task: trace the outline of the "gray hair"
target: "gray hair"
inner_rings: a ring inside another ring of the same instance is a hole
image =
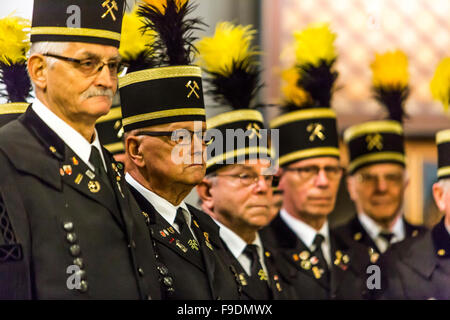
[[[50,42],[47,41],[43,42],[36,42],[31,45],[29,57],[30,56],[34,54],[42,54],[51,53],[57,55],[62,55],[64,52],[68,47],[69,43],[65,42]],[[48,57],[44,57],[47,59],[49,67],[50,67],[56,62],[55,58]]]

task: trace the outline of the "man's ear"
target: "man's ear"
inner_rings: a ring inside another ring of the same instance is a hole
[[[43,91],[47,88],[47,77],[48,65],[45,59],[42,55],[38,54],[34,54],[28,59],[27,66],[29,75],[31,80],[35,85],[35,86]]]
[[[214,207],[214,200],[212,195],[211,194],[212,185],[212,181],[208,179],[204,178],[201,183],[196,186],[196,189],[199,196],[202,202],[202,206],[203,206],[212,211]]]
[[[432,189],[434,199],[437,206],[441,212],[445,211],[446,207],[446,205],[444,199],[444,190],[440,184],[438,183],[434,183]]]
[[[140,168],[141,168],[145,167],[145,163],[144,158],[142,154],[140,146],[142,139],[139,137],[132,135],[130,135],[126,137],[125,142],[125,150],[129,160],[134,163],[134,165]]]
[[[346,180],[347,190],[350,196],[351,200],[356,201],[357,197],[356,187],[355,183],[356,183],[355,179],[356,179],[354,176],[350,175],[346,177]]]

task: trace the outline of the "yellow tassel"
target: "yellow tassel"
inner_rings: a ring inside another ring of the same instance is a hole
[[[373,78],[372,80],[375,87],[394,87],[402,88],[407,86],[409,80],[408,63],[408,59],[405,53],[399,50],[396,50],[391,52],[387,52],[383,54],[376,54],[375,60],[371,63],[371,67],[373,74]]]
[[[198,59],[198,64],[209,72],[213,72],[218,73],[224,76],[228,76],[232,71],[233,63],[236,64],[260,53],[256,49],[252,44],[253,37],[256,32],[251,25],[244,26],[240,25],[234,25],[229,22],[222,22],[217,24],[214,37],[206,37],[197,42],[196,46],[199,52]]]
[[[307,64],[311,64],[317,67],[319,66],[321,60],[325,60],[326,62],[330,62],[335,59],[336,59],[337,55],[334,42],[337,36],[331,29],[329,23],[321,23],[317,24],[312,24],[308,26],[303,30],[299,32],[294,32],[295,44],[296,63],[299,65]]]
[[[30,47],[29,33],[31,26],[29,20],[19,17],[10,15],[0,20],[0,62],[8,64],[11,62],[14,64],[26,61],[26,54]]]
[[[167,6],[167,0],[142,0],[143,2],[156,7],[163,15],[165,14],[165,10]],[[187,2],[190,0],[175,0],[178,10]]]
[[[431,91],[433,98],[439,101],[443,104],[445,111],[448,111],[449,106],[450,102],[450,56],[442,60],[439,64],[431,81],[430,86]]]
[[[144,24],[142,20],[137,16],[137,6],[131,13],[126,13],[123,18],[122,29],[121,41],[119,51],[124,60],[133,60],[150,45],[155,41],[156,33],[152,31],[148,30],[143,35],[140,29]]]
[[[291,102],[300,107],[304,103],[309,100],[309,96],[307,92],[297,85],[299,78],[299,74],[297,68],[293,67],[285,70],[282,72],[281,76],[284,83],[282,87],[282,92],[284,96],[286,101]]]

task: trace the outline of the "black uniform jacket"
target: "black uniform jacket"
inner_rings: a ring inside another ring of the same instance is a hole
[[[303,300],[348,299],[365,299],[369,297],[367,290],[366,279],[366,269],[369,264],[369,256],[365,248],[357,244],[352,247],[348,239],[339,237],[330,230],[331,253],[331,257],[333,264],[330,270],[330,282],[326,283],[322,278],[317,278],[310,265],[305,268],[302,262],[306,251],[309,258],[313,255],[304,243],[300,240],[278,214],[269,226],[262,230],[261,233],[265,243],[269,243],[273,246],[280,252],[283,262],[292,266],[289,282],[293,283],[298,299]]]
[[[381,274],[383,279],[381,291],[383,292],[381,296],[384,299],[405,299],[422,300],[427,299],[450,300],[450,237],[443,220],[430,231],[418,237],[409,239],[393,245],[382,257],[380,261]]]
[[[225,249],[220,239],[218,226],[207,214],[193,207],[188,205],[189,212],[192,216],[192,229],[198,241],[198,251],[185,242],[174,229],[156,210],[151,203],[134,188],[130,186],[131,191],[138,203],[148,223],[149,231],[152,235],[157,256],[158,270],[160,270],[160,280],[163,299],[180,300],[236,300],[240,298],[240,293],[237,275],[232,270],[227,262]]]
[[[37,115],[31,107],[24,114],[0,129],[0,299],[123,299],[160,298],[157,280],[157,274],[152,245],[144,220],[136,203],[132,197],[123,178],[120,164],[114,162],[111,155],[103,149],[111,187],[106,187],[106,183],[92,172],[88,167]]]
[[[376,253],[380,254],[380,250],[360,222],[356,215],[355,217],[345,224],[334,229],[335,232],[341,236],[352,239],[370,249],[371,247]],[[428,229],[422,226],[416,226],[409,223],[403,218],[405,229],[405,239],[412,237],[415,237],[423,233]]]
[[[289,282],[292,266],[283,262],[283,260],[279,253],[274,249],[269,247],[264,244],[264,261],[268,272],[269,290],[268,294],[261,292],[260,291],[261,286],[253,287],[248,275],[243,268],[238,260],[234,256],[225,243],[224,244],[227,251],[229,260],[234,267],[238,274],[242,289],[242,299],[247,300],[259,300],[263,299],[274,300],[295,300],[297,298],[293,284]],[[268,296],[264,298],[260,298],[263,296]]]

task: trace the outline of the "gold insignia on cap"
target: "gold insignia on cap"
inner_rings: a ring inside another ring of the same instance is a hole
[[[255,135],[259,138],[261,138],[261,134],[259,132],[261,128],[260,127],[257,123],[249,123],[246,128],[248,132],[249,130],[252,131],[249,137],[251,140]]]
[[[103,20],[109,13],[114,21],[116,21],[116,17],[113,11],[113,10],[118,11],[118,7],[116,1],[114,0],[106,0],[102,3],[102,7],[107,8],[107,10],[101,17]]]
[[[320,123],[312,123],[307,126],[307,131],[311,133],[310,138],[309,136],[309,141],[312,142],[316,139],[316,137],[323,141],[325,138],[324,130],[325,130],[324,126]]]
[[[88,182],[88,187],[90,192],[95,193],[99,192],[101,188],[100,183],[97,181],[92,181],[92,180]]]
[[[354,234],[354,237],[353,237],[355,241],[357,241],[361,240],[362,236],[362,233],[360,232],[356,232],[358,233]]]
[[[377,150],[382,150],[383,148],[383,137],[378,133],[374,134],[369,134],[366,136],[367,148],[369,151],[374,149],[375,148],[379,149]]]
[[[440,256],[444,256],[446,253],[447,252],[443,249],[439,249],[437,252],[438,255]]]
[[[187,94],[187,98],[190,98],[192,94],[196,94],[194,95],[198,98],[196,99],[200,99],[200,97],[197,92],[196,90],[200,90],[200,89],[196,81],[189,80],[186,84],[186,88],[190,89],[190,91],[188,95]]]

